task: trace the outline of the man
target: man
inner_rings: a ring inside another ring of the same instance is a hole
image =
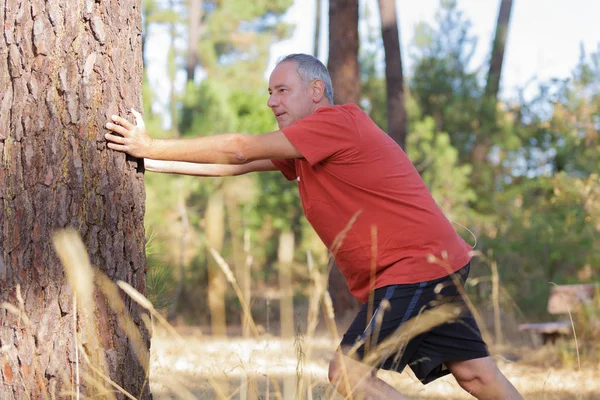
[[[254,171],[280,170],[288,180],[297,181],[306,217],[334,256],[354,296],[365,304],[344,336],[339,350],[330,364],[329,378],[341,394],[368,398],[405,399],[402,395],[374,375],[375,369],[360,362],[369,352],[365,345],[377,352],[376,343],[392,336],[398,327],[438,303],[451,301],[464,306],[460,291],[468,272],[471,249],[457,234],[436,204],[417,172],[401,149],[356,105],[333,106],[333,91],[330,77],[324,65],[312,56],[293,54],[280,61],[270,77],[268,106],[272,109],[280,130],[260,135],[229,134],[182,140],[157,140],[147,136],[140,114],[134,111],[136,126],[117,116],[106,127],[120,135],[107,134],[108,147],[144,159],[149,171],[206,176],[238,175]],[[451,372],[463,388],[480,399],[522,399],[490,358],[475,322],[467,307],[459,321],[438,326],[410,340],[375,367],[400,371],[408,364],[422,382],[427,383]],[[348,353],[353,346],[357,351],[350,357]],[[389,306],[384,310],[378,306],[383,302]]]

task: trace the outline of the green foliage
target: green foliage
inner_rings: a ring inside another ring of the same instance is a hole
[[[494,121],[482,121],[483,82],[479,70],[469,68],[477,40],[470,34],[470,22],[466,20],[454,1],[442,1],[435,25],[421,24],[417,26],[410,54],[415,68],[409,78],[410,95],[415,101],[417,107],[409,106],[408,154],[422,174],[436,199],[449,202],[449,207],[441,203],[444,209],[465,218],[476,231],[479,241],[478,250],[486,254],[492,251],[500,269],[503,283],[527,313],[544,315],[550,281],[561,283],[579,281],[578,272],[587,265],[597,280],[599,260],[597,193],[600,186],[596,174],[600,167],[598,125],[600,118],[600,51],[587,56],[582,49],[580,61],[569,80],[553,80],[541,83],[536,97],[526,100],[524,95],[514,104],[498,103]],[[492,179],[489,190],[480,190],[469,181],[472,148],[475,136],[482,133],[484,122],[491,141],[490,162],[478,167],[486,170],[480,175]],[[366,93],[373,118],[384,127],[383,82],[377,77],[371,64],[367,64]],[[474,205],[478,212],[466,205]]]
[[[155,234],[148,234],[146,244],[147,267],[146,278],[146,296],[157,309],[165,308],[171,305],[173,300],[172,298],[174,283],[170,269],[158,261],[155,256],[156,252]]]
[[[268,132],[276,129],[275,119],[267,105],[267,87],[263,75],[268,61],[270,44],[291,34],[290,26],[282,23],[281,16],[293,2],[288,0],[244,2],[237,0],[203,1],[200,41],[189,48],[197,47],[200,60],[200,65],[207,77],[199,83],[188,82],[184,91],[175,95],[178,124],[176,131],[184,138],[237,132],[253,134]],[[242,226],[230,227],[226,221],[223,255],[233,267],[233,240],[239,240],[239,233],[230,230],[251,230],[252,252],[261,267],[276,255],[276,246],[262,245],[278,228],[295,224],[278,215],[283,208],[290,207],[286,215],[301,214],[295,185],[289,183],[278,173],[231,178],[200,178],[150,174],[146,176],[147,196],[146,226],[155,233],[155,253],[148,256],[150,265],[161,266],[149,271],[148,282],[154,292],[167,277],[163,274],[168,271],[169,279],[173,280],[181,259],[182,205],[188,216],[189,224],[186,236],[184,299],[198,299],[206,280],[207,255],[204,247],[205,211],[209,197],[216,191],[223,191],[228,199],[234,199],[242,218]],[[172,32],[179,38],[186,22],[183,6],[168,7],[168,2],[146,1],[144,5],[146,24],[163,24],[172,27]],[[169,47],[169,78],[172,82],[176,72],[183,64],[181,48]],[[153,123],[150,132],[153,137],[167,137],[173,134],[161,131],[160,123]],[[272,230],[264,230],[266,220],[275,220]],[[259,201],[258,197],[270,192],[268,201]],[[147,101],[146,116],[149,116],[151,100]]]
[[[251,71],[245,77],[252,77],[254,81],[264,72],[268,58],[268,50],[270,45],[276,41],[284,39],[291,34],[290,26],[283,23],[280,18],[285,11],[292,5],[292,0],[257,0],[250,3],[242,0],[223,0],[212,2],[205,2],[205,31],[198,45],[202,64],[209,72],[211,78],[220,78],[235,75],[241,70]],[[246,85],[245,81],[239,80],[237,85]]]
[[[497,261],[502,283],[524,312],[547,320],[545,309],[550,282],[573,283],[581,280],[581,269],[591,270],[590,280],[598,279],[600,269],[600,182],[596,172],[600,169],[598,128],[600,119],[600,53],[583,54],[570,80],[542,82],[536,97],[498,104],[495,115],[489,163],[482,166],[491,178],[493,190],[481,190],[472,181],[471,154],[475,136],[482,130],[481,109],[484,87],[480,70],[471,66],[471,59],[477,42],[466,19],[454,1],[443,1],[434,24],[418,24],[409,54],[415,69],[406,72],[405,96],[409,125],[407,152],[438,203],[449,216],[474,230],[479,242],[477,249]],[[327,253],[303,216],[296,184],[288,181],[279,173],[263,173],[228,179],[184,178],[148,173],[146,226],[155,234],[154,253],[149,254],[149,292],[158,299],[168,299],[179,258],[181,223],[180,202],[183,197],[191,226],[187,243],[185,285],[188,299],[200,299],[206,280],[206,255],[202,241],[205,208],[210,195],[219,189],[235,200],[242,218],[241,227],[228,227],[222,255],[232,264],[235,230],[250,231],[250,249],[255,261],[254,279],[268,282],[274,279],[278,232],[292,228],[297,240],[296,262],[304,262],[305,251],[311,249],[319,267],[326,265]],[[280,18],[293,1],[289,0],[244,2],[240,0],[204,1],[202,36],[198,44],[201,66],[208,77],[199,84],[191,83],[177,96],[178,128],[184,138],[232,132],[259,134],[277,129],[268,106],[264,74],[271,44],[289,35],[290,29]],[[380,32],[372,27],[361,43],[362,106],[379,126],[386,129],[386,105]],[[181,8],[166,9],[163,2],[144,1],[148,23],[183,24]],[[144,90],[145,120],[152,137],[168,137],[161,127],[162,121],[151,109],[152,92],[146,83]],[[173,68],[181,68],[181,51],[173,51]],[[471,244],[469,234],[458,226],[457,231]]]
[[[495,231],[489,232],[483,243],[488,248],[493,248],[503,277],[503,282],[527,312],[543,315],[550,288],[549,283],[576,283],[578,274],[586,265],[592,267],[592,275],[597,278],[600,271],[600,241],[600,181],[596,174],[584,180],[561,173],[551,177],[541,177],[529,179],[497,196],[497,222]],[[537,306],[532,307],[531,301],[534,297],[538,299]]]
[[[432,117],[436,124],[436,131],[449,133],[452,144],[459,152],[461,164],[469,159],[475,129],[478,123],[477,117],[480,107],[483,90],[477,70],[472,72],[470,64],[478,40],[470,34],[471,23],[458,8],[455,1],[441,1],[441,6],[436,15],[436,21],[434,27],[424,22],[417,25],[410,54],[415,68],[409,81],[410,89],[423,115]]]
[[[557,170],[564,170],[570,173],[586,175],[598,171],[600,167],[600,159],[598,155],[600,150],[599,124],[600,118],[600,47],[597,52],[592,54],[588,61],[582,48],[580,62],[573,74],[571,82],[561,88],[555,102],[554,113],[552,117],[550,126],[563,134],[564,142],[557,148],[555,165]],[[579,157],[572,157],[575,153]]]
[[[180,119],[180,130],[183,136],[206,136],[221,133],[234,132],[237,124],[235,109],[229,101],[229,91],[225,83],[216,80],[206,79],[198,86],[192,83],[188,83],[183,97],[182,106],[182,111]]]
[[[408,153],[413,163],[426,183],[433,196],[445,212],[451,212],[453,217],[465,216],[469,202],[475,201],[475,194],[469,186],[470,165],[459,165],[458,151],[451,145],[449,135],[444,132],[435,134],[435,121],[430,117],[426,117],[423,121],[419,121],[413,124],[408,137]]]

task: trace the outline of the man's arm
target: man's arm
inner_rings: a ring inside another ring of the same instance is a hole
[[[109,141],[108,147],[114,150],[125,152],[137,158],[146,158],[158,160],[181,161],[196,163],[221,164],[245,164],[258,160],[301,158],[301,154],[289,141],[281,131],[277,131],[260,135],[232,134],[227,134],[188,139],[153,139],[148,136],[141,116],[137,111],[132,110],[136,120],[136,126],[119,116],[113,116],[113,122],[107,124],[106,128],[121,135],[106,134],[105,138]]]
[[[211,177],[226,176],[235,176],[245,174],[250,172],[265,171],[277,171],[277,169],[271,160],[259,160],[250,162],[245,164],[235,165],[213,164],[203,164],[175,161],[169,161],[149,159],[144,159],[145,170],[153,172],[199,176]]]

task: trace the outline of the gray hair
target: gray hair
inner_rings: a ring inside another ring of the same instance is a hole
[[[314,56],[306,54],[290,54],[280,59],[277,63],[278,65],[284,62],[291,61],[295,62],[297,71],[300,76],[307,84],[315,80],[321,80],[325,86],[325,96],[333,106],[334,102],[333,87],[331,77],[327,69],[323,63]]]

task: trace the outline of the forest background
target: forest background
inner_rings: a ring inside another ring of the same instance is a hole
[[[440,1],[433,21],[414,23],[414,32],[399,31],[410,39],[401,56],[404,66],[405,149],[446,214],[474,233],[456,224],[457,231],[470,243],[477,241],[470,291],[477,306],[491,311],[490,284],[494,265],[501,282],[502,317],[518,321],[547,319],[546,305],[552,282],[559,284],[597,281],[600,265],[600,188],[599,184],[600,52],[580,46],[569,77],[541,78],[534,74],[525,84],[512,87],[509,96],[499,96],[489,75],[493,44],[472,34],[472,24],[455,1]],[[192,178],[148,173],[146,225],[149,257],[149,292],[152,300],[169,310],[169,316],[187,324],[212,324],[213,333],[224,334],[226,325],[240,322],[240,306],[224,275],[205,249],[206,240],[239,272],[244,270],[248,254],[253,260],[242,286],[249,293],[255,319],[262,321],[279,319],[279,301],[286,292],[280,285],[291,278],[296,309],[307,303],[310,278],[306,264],[306,252],[310,249],[319,269],[325,273],[329,255],[303,217],[296,187],[276,172],[229,178]],[[194,2],[144,1],[145,70],[152,71],[149,54],[166,54],[167,72],[155,86],[146,79],[144,95],[146,122],[154,137],[189,137],[230,132],[262,133],[276,129],[275,121],[266,104],[268,67],[272,67],[271,51],[276,43],[292,36],[294,28],[281,18],[293,3],[285,0],[274,2],[254,2],[252,8],[233,1],[201,2],[198,10],[189,9]],[[360,31],[357,37],[360,89],[356,101],[387,131],[386,60],[375,1],[360,5]],[[314,52],[331,65],[331,53],[326,57],[322,30],[313,33]],[[170,39],[157,49],[152,41],[154,31]],[[488,54],[478,66],[471,58],[478,53]],[[325,25],[327,13],[312,13]],[[509,19],[505,21],[510,41],[520,40],[511,36]],[[211,310],[223,316],[211,320]],[[306,3],[294,7],[315,7]]]

